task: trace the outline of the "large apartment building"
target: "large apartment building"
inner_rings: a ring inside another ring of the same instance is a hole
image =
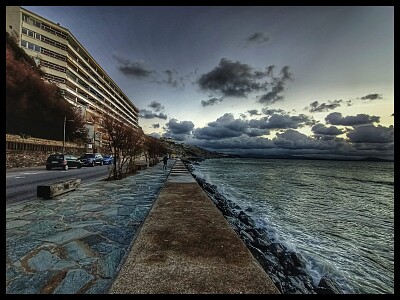
[[[17,36],[19,46],[24,49],[26,53],[30,55],[45,73],[44,79],[58,85],[67,101],[79,108],[85,119],[88,130],[88,150],[95,148],[101,148],[107,144],[107,138],[102,123],[102,116],[109,115],[134,128],[139,128],[138,121],[138,110],[129,99],[73,35],[69,30],[19,6],[6,6],[6,31]]]

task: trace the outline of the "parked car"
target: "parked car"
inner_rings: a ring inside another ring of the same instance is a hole
[[[89,166],[94,167],[96,164],[102,166],[103,164],[103,158],[101,154],[99,153],[86,153],[80,157],[80,160],[83,166]]]
[[[113,156],[111,155],[104,155],[103,158],[103,164],[105,165],[109,165],[113,164]]]
[[[81,161],[76,157],[72,155],[62,154],[52,154],[47,158],[46,163],[46,169],[49,170],[56,168],[62,168],[67,171],[70,167],[74,167],[80,169],[82,166]]]

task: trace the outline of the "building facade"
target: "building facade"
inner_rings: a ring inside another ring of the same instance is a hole
[[[135,129],[139,129],[138,120],[139,111],[129,99],[73,35],[69,30],[19,6],[6,6],[6,31],[17,38],[20,47],[35,60],[36,64],[45,72],[44,79],[55,84],[60,88],[65,99],[80,110],[84,117],[88,131],[87,151],[102,149],[107,147],[108,139],[102,124],[102,117],[108,115]]]

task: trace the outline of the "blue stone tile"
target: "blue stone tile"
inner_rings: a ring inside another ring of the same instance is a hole
[[[59,245],[67,243],[73,240],[74,240],[87,236],[91,234],[90,232],[84,229],[80,228],[73,228],[75,229],[70,229],[66,231],[60,232],[58,234],[41,238],[42,241],[46,241],[52,243],[58,244]]]
[[[112,285],[112,281],[109,279],[99,279],[84,293],[89,294],[107,294],[107,292],[111,286]]]
[[[120,264],[122,259],[125,252],[121,249],[118,249],[107,255],[102,257],[98,262],[98,273],[100,277],[105,278],[113,278]]]
[[[130,244],[131,240],[132,240],[133,236],[132,230],[128,228],[124,228],[113,226],[108,225],[104,225],[99,227],[94,228],[90,228],[93,230],[97,230],[98,233],[102,236],[108,239],[116,242],[122,244]]]
[[[66,276],[60,283],[54,291],[54,294],[74,294],[76,293],[83,287],[92,280],[95,278],[92,275],[81,269],[74,269],[68,271]]]
[[[67,253],[68,258],[72,260],[78,261],[87,259],[88,257],[92,257],[95,255],[94,254],[91,250],[85,243],[76,241],[73,241],[63,246]]]
[[[11,260],[13,262],[20,259],[28,253],[42,244],[42,242],[37,240],[33,240],[28,237],[25,237],[21,238],[17,238],[7,239],[6,242],[6,253]]]
[[[59,257],[53,254],[46,250],[40,250],[38,253],[29,259],[28,260],[28,264],[30,268],[36,271],[44,271],[49,269],[55,265],[55,264],[61,260]]]
[[[119,249],[118,245],[108,243],[104,242],[100,242],[102,243],[95,244],[92,246],[91,247],[92,250],[99,254],[99,256],[102,256],[110,253],[117,249]]]
[[[9,284],[6,288],[6,294],[39,294],[44,286],[45,287],[55,273],[50,271],[46,271],[44,272],[40,272],[33,275],[23,275],[17,278]]]

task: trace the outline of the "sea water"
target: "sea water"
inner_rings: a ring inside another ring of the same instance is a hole
[[[217,186],[220,193],[237,204],[261,227],[267,229],[270,239],[284,244],[290,249],[300,253],[307,259],[307,269],[317,285],[322,275],[327,274],[336,281],[344,293],[366,293],[379,294],[394,293],[394,162],[388,162],[270,159],[245,159],[224,158],[220,159],[208,159],[194,166],[193,174]]]

